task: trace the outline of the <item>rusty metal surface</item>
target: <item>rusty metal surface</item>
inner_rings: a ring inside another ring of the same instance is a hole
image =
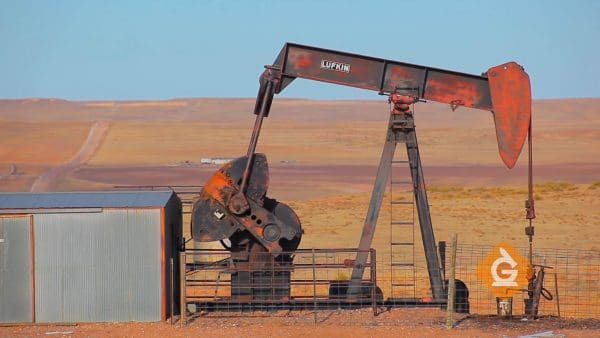
[[[390,60],[314,47],[289,43],[284,46],[274,65],[281,70],[282,79],[302,78],[361,88],[386,93],[396,93],[400,87],[405,90],[410,87],[408,94],[445,103],[457,103],[461,105],[488,110],[492,109],[486,77]],[[277,94],[284,88],[283,84],[276,88]]]
[[[508,168],[514,167],[527,136],[531,118],[531,93],[529,76],[525,72],[522,67],[514,62],[510,62],[505,64],[490,68],[487,73],[489,80],[489,84],[493,108],[499,152],[502,159]]]
[[[221,240],[229,237],[236,231],[244,229],[237,225],[233,216],[228,216],[227,206],[230,198],[236,194],[241,183],[242,177],[246,163],[247,157],[242,157],[222,166],[206,183],[201,191],[199,199],[194,203],[192,211],[192,234],[195,240],[210,241]],[[262,205],[269,183],[268,167],[265,154],[256,154],[253,160],[252,173],[249,178],[246,194],[251,199]]]
[[[268,251],[275,254],[284,250],[295,250],[299,244],[302,232],[299,219],[291,208],[266,196],[269,181],[267,160],[265,154],[254,154],[245,196],[249,206],[249,210],[241,214],[236,214],[230,210],[230,200],[239,194],[243,176],[246,171],[247,157],[241,157],[223,166],[205,185],[193,207],[192,214],[192,234],[194,239],[201,241],[210,241],[230,239],[237,234],[239,243],[248,239],[258,242]]]
[[[257,116],[246,156],[232,162],[217,172],[205,186],[194,206],[192,214],[192,233],[194,238],[201,241],[221,240],[228,238],[232,241],[231,251],[240,264],[245,260],[252,264],[252,253],[266,251],[275,257],[288,248],[296,249],[301,232],[299,220],[290,207],[280,209],[280,216],[276,215],[273,208],[265,207],[268,179],[266,157],[255,152],[263,120],[269,113],[274,94],[279,93],[297,77],[377,91],[381,94],[390,94],[390,101],[393,105],[390,125],[361,238],[352,274],[352,281],[348,287],[348,294],[353,295],[359,290],[367,254],[366,250],[370,247],[396,143],[402,138],[406,144],[411,166],[415,197],[419,206],[419,216],[434,299],[441,299],[443,292],[440,268],[437,256],[412,118],[409,111],[410,104],[426,99],[449,104],[452,110],[462,106],[493,111],[500,155],[507,167],[512,168],[519,156],[531,119],[531,94],[528,76],[518,64],[511,62],[492,68],[480,76],[326,49],[287,43],[280,52],[273,65],[267,65],[259,80],[260,84],[254,111]],[[258,171],[260,178],[253,181],[262,189],[257,193],[252,191],[252,180]],[[280,242],[285,240],[296,244],[284,249]],[[289,221],[281,221],[282,215],[288,216]]]
[[[388,94],[396,93],[449,104],[453,110],[460,106],[493,111],[500,156],[508,168],[512,168],[518,158],[526,136],[531,109],[531,93],[529,79],[523,68],[514,62],[511,62],[491,68],[481,76],[350,53],[291,43],[286,43],[273,64],[261,75],[261,87],[255,110],[256,115],[260,106],[266,106],[268,115],[272,97],[268,97],[268,102],[262,102],[268,81],[275,86],[275,93],[279,93],[296,78],[302,78],[360,88]]]

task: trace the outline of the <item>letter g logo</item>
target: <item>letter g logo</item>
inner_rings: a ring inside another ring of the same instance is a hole
[[[517,286],[516,279],[518,274],[518,270],[514,269],[518,264],[509,254],[505,249],[500,247],[499,249],[501,256],[494,261],[491,267],[491,272],[493,280],[492,286]],[[498,270],[499,266],[504,263],[509,264],[512,269],[502,269],[501,272],[504,275],[508,275],[508,277],[503,277],[498,274]]]

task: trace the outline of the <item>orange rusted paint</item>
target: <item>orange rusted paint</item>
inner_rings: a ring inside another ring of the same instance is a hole
[[[285,246],[288,251],[296,249],[301,235],[301,229],[299,221],[291,209],[286,209],[285,204],[266,197],[266,193],[269,181],[267,160],[264,154],[253,154],[253,169],[249,179],[246,195],[249,205],[248,211],[235,214],[232,210],[232,199],[239,194],[247,157],[238,158],[226,164],[208,180],[192,208],[192,235],[196,240],[207,241],[213,241],[228,238],[232,239],[232,245],[236,243],[234,250],[245,250],[248,237],[252,238],[272,254],[279,254],[283,249],[278,239],[286,239]],[[264,230],[266,226],[276,227],[280,232],[277,238],[266,239]]]
[[[298,59],[298,66],[301,67],[308,67],[312,65],[312,60],[308,58],[302,58]]]
[[[390,64],[384,76],[384,88],[412,88],[412,90],[408,90],[407,93],[412,94],[418,95],[419,93],[416,89],[423,85],[421,81],[420,81],[423,77],[425,72],[424,69],[418,68],[407,67],[402,65]]]
[[[214,174],[204,186],[203,191],[212,197],[220,203],[225,205],[226,201],[223,200],[222,194],[223,188],[231,186],[231,180],[221,171],[219,171]]]
[[[395,93],[390,94],[389,102],[393,104],[391,112],[393,114],[399,114],[408,113],[410,110],[410,104],[415,103],[418,99],[415,97],[404,95],[402,95]]]
[[[497,141],[501,158],[508,168],[514,167],[519,156],[526,138],[531,118],[531,90],[529,77],[520,65],[514,62],[509,62],[489,69],[487,73],[489,81],[490,92],[493,106],[494,121],[496,129]]]
[[[427,86],[425,90],[424,98],[426,99],[449,104],[457,104],[469,107],[475,107],[479,106],[487,89],[483,86],[486,82],[477,82],[465,77],[452,74],[437,73],[428,78]]]
[[[511,62],[489,69],[487,74],[479,75],[462,73],[350,53],[291,43],[287,43],[279,54],[273,67],[279,70],[275,79],[268,68],[263,74],[261,81],[269,78],[282,84],[275,89],[277,94],[296,78],[302,78],[372,90],[390,94],[397,93],[449,104],[453,110],[460,106],[493,111],[500,156],[508,168],[514,167],[522,148],[531,114],[531,92],[528,76],[518,64]],[[399,105],[397,110],[405,110],[406,106]],[[341,67],[329,67],[332,63]]]

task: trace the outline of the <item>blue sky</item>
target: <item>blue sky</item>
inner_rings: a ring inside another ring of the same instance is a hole
[[[74,100],[97,99],[163,99],[179,97],[254,97],[258,87],[258,77],[264,65],[272,62],[284,43],[288,41],[477,74],[492,66],[512,60],[524,65],[531,78],[534,98],[600,97],[600,1],[525,1],[454,0],[450,1],[234,1],[58,1],[0,0],[0,98],[55,97]],[[306,81],[295,81],[282,95],[286,97],[321,98],[377,98],[377,93]]]

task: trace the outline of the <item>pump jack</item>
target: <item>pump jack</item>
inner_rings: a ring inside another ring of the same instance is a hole
[[[268,65],[260,77],[260,85],[254,109],[256,119],[246,156],[236,159],[219,170],[205,185],[193,207],[191,227],[194,239],[202,241],[230,240],[232,245],[228,248],[239,266],[253,266],[253,252],[268,252],[281,267],[289,266],[293,258],[290,253],[298,248],[302,233],[299,219],[290,207],[266,196],[268,185],[268,170],[266,156],[255,153],[263,119],[268,117],[274,96],[283,91],[296,77],[371,90],[388,96],[392,107],[383,149],[347,292],[348,300],[361,293],[361,282],[372,241],[395,150],[397,143],[405,142],[433,300],[444,301],[445,290],[428,203],[411,105],[416,102],[429,100],[449,104],[453,110],[460,106],[491,111],[494,119],[500,157],[508,168],[512,168],[518,159],[531,124],[531,95],[529,78],[521,66],[513,61],[491,68],[480,76],[291,43],[286,43],[272,65]],[[249,275],[236,275],[232,282],[244,284]]]

